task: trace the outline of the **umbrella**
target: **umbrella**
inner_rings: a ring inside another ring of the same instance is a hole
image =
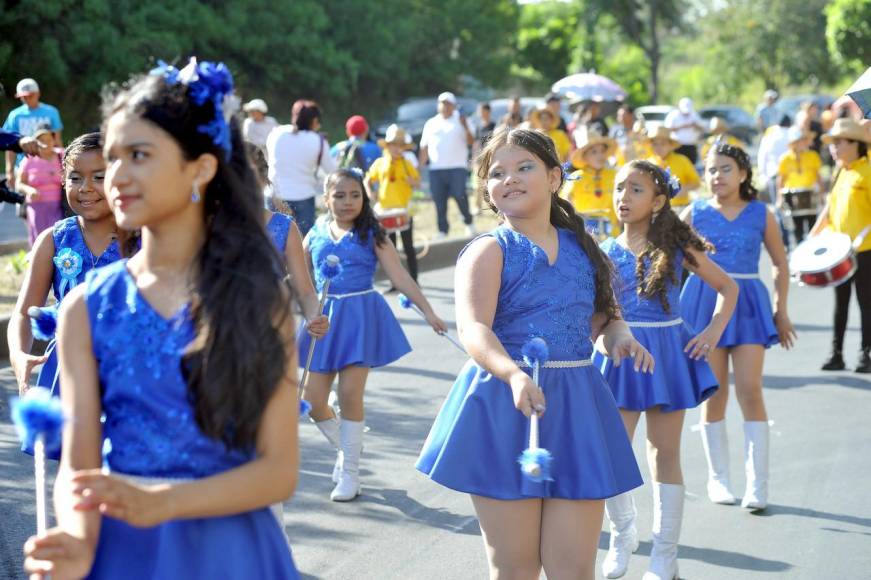
[[[869,67],[861,77],[846,91],[846,95],[853,99],[862,111],[866,119],[871,119],[871,67]]]
[[[623,101],[626,96],[626,91],[609,78],[590,72],[571,75],[556,82],[550,90],[572,101],[594,101],[598,102],[617,101]]]

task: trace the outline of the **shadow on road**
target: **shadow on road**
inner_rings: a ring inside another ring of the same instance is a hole
[[[444,509],[438,508],[431,508],[409,497],[406,490],[383,488],[385,489],[370,488],[365,496],[361,496],[360,501],[388,506],[397,510],[410,519],[427,526],[445,530],[450,532],[477,536],[481,534],[475,517],[455,514]]]
[[[785,515],[821,519],[833,521],[871,528],[871,518],[867,518],[851,515],[832,513],[809,508],[773,504],[769,504],[766,510],[758,512],[753,512],[752,515],[765,518]]]
[[[835,373],[823,375],[799,377],[800,376],[791,376],[765,375],[763,379],[764,388],[781,389],[790,389],[799,388],[811,385],[817,385],[852,388],[863,390],[871,390],[871,377],[865,378],[858,376],[850,371],[844,371]]]

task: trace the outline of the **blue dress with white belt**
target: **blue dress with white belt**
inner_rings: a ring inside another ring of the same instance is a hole
[[[739,288],[739,293],[735,311],[717,346],[726,348],[747,344],[761,344],[767,348],[780,342],[774,321],[769,293],[759,276],[759,266],[762,244],[764,240],[767,218],[767,206],[758,200],[750,201],[734,220],[729,220],[706,200],[695,200],[691,206],[693,228],[715,246],[715,252],[709,257],[735,280]],[[690,275],[684,285],[680,299],[683,318],[694,328],[703,328],[708,324],[713,314],[718,293],[695,275]]]

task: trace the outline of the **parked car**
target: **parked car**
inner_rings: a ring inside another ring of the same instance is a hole
[[[389,125],[395,123],[401,126],[413,138],[415,145],[419,143],[425,122],[436,115],[438,103],[437,97],[412,98],[399,105],[394,118],[380,123],[375,130],[375,137],[383,137]],[[470,118],[475,112],[478,101],[464,97],[457,97],[458,111]]]
[[[637,118],[642,118],[646,124],[649,123],[663,123],[668,113],[672,111],[674,107],[666,105],[650,105],[648,106],[642,106],[635,109],[635,114]]]
[[[782,97],[777,101],[776,106],[781,113],[789,116],[793,122],[802,105],[805,101],[812,101],[816,103],[820,112],[824,111],[829,108],[836,100],[832,97],[827,95],[817,94],[806,94],[802,95],[794,95]]]
[[[748,112],[740,107],[732,105],[712,105],[699,108],[698,112],[701,118],[706,121],[706,126],[712,117],[720,117],[729,125],[729,133],[748,144],[753,142],[758,132],[754,117]]]

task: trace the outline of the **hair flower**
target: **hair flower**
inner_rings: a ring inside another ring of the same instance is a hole
[[[679,193],[681,189],[681,185],[679,179],[671,173],[670,167],[664,171],[665,181],[668,188],[669,194],[669,198],[673,198]]]

